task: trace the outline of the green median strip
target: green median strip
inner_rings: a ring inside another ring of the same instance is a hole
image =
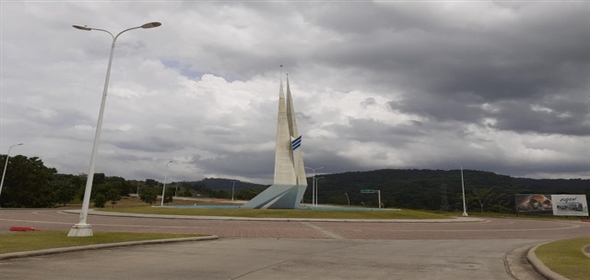
[[[132,233],[110,232],[94,232],[94,236],[90,237],[67,237],[68,232],[48,231],[30,231],[28,232],[9,232],[0,234],[0,254],[48,249],[57,248],[101,244],[125,242],[151,240],[181,238],[205,236],[206,235],[184,234],[170,234],[148,233]]]
[[[536,256],[551,270],[566,277],[571,280],[588,280],[590,275],[590,257],[586,256],[582,251],[584,247],[590,245],[590,238],[576,238],[552,242],[539,246],[535,252]]]
[[[180,215],[205,216],[240,217],[249,218],[297,218],[320,219],[449,219],[450,217],[440,214],[411,210],[377,210],[373,211],[369,210],[310,210],[288,209],[231,209],[175,208],[168,208],[150,207],[145,207],[108,208],[96,209],[100,211],[145,214]]]

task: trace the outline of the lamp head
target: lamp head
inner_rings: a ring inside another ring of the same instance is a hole
[[[74,28],[87,31],[91,31],[92,29],[85,26],[75,25],[73,25]]]
[[[144,29],[145,29],[158,27],[162,25],[160,22],[152,22],[144,24],[140,27]]]

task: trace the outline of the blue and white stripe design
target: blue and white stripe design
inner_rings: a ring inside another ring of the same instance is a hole
[[[292,150],[295,150],[301,146],[301,141],[302,137],[300,134],[300,136],[293,140],[292,143]]]

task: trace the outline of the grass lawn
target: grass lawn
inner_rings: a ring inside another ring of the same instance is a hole
[[[555,272],[564,276],[572,280],[588,280],[590,275],[590,258],[585,255],[582,251],[582,248],[590,244],[590,238],[578,238],[574,239],[570,239],[553,242],[539,246],[535,252],[536,256],[549,268]]]
[[[201,235],[181,234],[169,234],[147,233],[115,233],[95,232],[93,237],[67,237],[68,232],[46,231],[33,231],[29,232],[12,232],[0,234],[0,254],[15,252],[29,251],[54,248],[78,246],[97,244],[111,243],[133,241],[163,239],[191,237],[197,237]]]
[[[299,218],[322,219],[448,219],[449,217],[445,215],[412,210],[403,210],[399,211],[389,210],[312,210],[286,209],[218,209],[174,208],[164,208],[145,206],[137,206],[135,207],[105,208],[95,210],[111,212],[137,213],[150,214],[182,215],[203,216],[247,217],[248,218]]]
[[[114,205],[107,204],[105,208],[92,208],[99,211],[150,214],[182,215],[199,216],[215,216],[234,217],[257,218],[296,218],[339,219],[449,219],[448,213],[435,213],[424,211],[408,210],[404,209],[400,211],[390,210],[349,210],[345,211],[341,210],[310,210],[288,209],[232,209],[212,208],[208,209],[204,208],[159,208],[159,202],[153,207],[141,201],[136,197],[126,197]],[[166,206],[182,206],[229,205],[238,206],[242,204],[238,202],[234,203],[228,200],[220,199],[194,199],[178,198]],[[77,205],[68,205],[68,209],[76,209],[82,207]]]

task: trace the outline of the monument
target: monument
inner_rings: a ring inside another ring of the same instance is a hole
[[[307,187],[307,182],[301,148],[301,143],[302,137],[298,131],[290,86],[288,76],[286,82],[287,93],[285,99],[282,78],[280,82],[277,126],[275,156],[274,181],[272,185],[258,195],[242,206],[242,208],[253,209],[291,209],[298,208]]]

